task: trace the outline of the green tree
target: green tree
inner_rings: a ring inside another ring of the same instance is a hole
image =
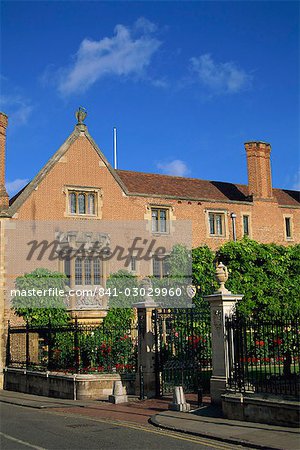
[[[50,320],[53,325],[64,324],[69,321],[69,315],[66,309],[63,296],[59,295],[59,291],[65,291],[66,279],[64,274],[58,272],[54,272],[43,268],[38,268],[31,272],[18,277],[15,283],[15,287],[17,294],[12,300],[12,306],[17,316],[22,317],[31,325],[41,326],[48,325]]]
[[[169,307],[180,308],[188,307],[191,303],[191,300],[188,294],[188,287],[192,282],[192,259],[191,250],[182,244],[175,244],[172,248],[170,253],[166,258],[166,262],[167,272],[163,278],[152,276],[151,280],[153,291],[153,299],[160,307],[171,308]]]
[[[203,296],[212,294],[217,288],[217,283],[215,279],[215,254],[208,246],[204,245],[204,246],[199,247],[192,250],[192,265],[193,283],[197,290],[196,296],[194,298],[195,307],[207,309],[209,307],[208,302],[203,300]]]
[[[192,256],[191,251],[185,245],[181,244],[175,244],[172,248],[171,252],[168,259],[170,276],[175,279],[182,280],[187,279],[185,278],[191,279],[192,273]]]
[[[134,289],[138,289],[138,284],[137,277],[124,270],[119,270],[119,271],[110,275],[107,281],[106,289],[110,291],[109,304],[109,310],[105,319],[105,325],[108,327],[115,327],[120,326],[122,327],[130,325],[133,318],[133,313],[132,304],[142,301],[138,296],[134,297],[132,296]]]
[[[278,314],[282,315],[298,314],[300,311],[300,245],[291,246],[287,247],[274,244],[261,244],[248,238],[242,240],[237,242],[229,242],[225,244],[218,250],[216,255],[217,259],[227,265],[229,272],[229,278],[226,286],[234,293],[240,293],[244,295],[243,300],[239,303],[238,307],[241,312],[247,315],[252,313],[264,317],[271,317]]]

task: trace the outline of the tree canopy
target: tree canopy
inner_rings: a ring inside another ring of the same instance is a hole
[[[67,279],[65,275],[61,273],[42,268],[38,268],[31,272],[18,277],[15,283],[16,294],[12,300],[12,306],[17,316],[22,317],[31,325],[41,326],[49,324],[49,320],[54,325],[67,323],[69,319],[69,315],[64,302],[64,296],[59,294],[64,292]]]
[[[226,287],[234,293],[243,294],[244,296],[238,307],[241,312],[248,315],[252,313],[265,317],[267,316],[271,317],[278,314],[282,315],[299,314],[300,310],[300,245],[288,246],[284,246],[273,244],[261,244],[253,240],[246,238],[237,242],[229,242],[225,244],[217,251],[216,256],[217,260],[222,262],[228,267],[229,277]]]

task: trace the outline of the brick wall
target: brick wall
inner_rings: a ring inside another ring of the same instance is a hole
[[[4,113],[0,112],[0,210],[8,208],[9,199],[5,187],[5,161],[6,153],[5,155],[6,141],[6,130],[8,123],[8,118]]]
[[[254,198],[254,202],[230,202],[226,203],[210,201],[204,202],[179,200],[125,195],[121,188],[107,168],[87,138],[83,134],[72,144],[67,152],[53,168],[20,208],[17,214],[17,220],[69,220],[66,216],[66,195],[64,187],[69,185],[101,188],[102,197],[101,220],[144,220],[148,204],[171,206],[176,220],[183,220],[192,221],[192,242],[194,247],[207,243],[211,248],[216,249],[225,242],[233,238],[230,213],[234,212],[237,216],[236,221],[237,238],[242,238],[242,215],[249,215],[250,221],[250,237],[263,243],[274,242],[280,244],[287,245],[292,242],[300,242],[300,209],[279,206],[277,202],[273,199]],[[226,213],[226,237],[209,237],[207,213],[210,210],[220,210]],[[293,227],[293,240],[285,240],[284,215],[291,216]],[[261,188],[262,193],[266,192],[267,187]]]

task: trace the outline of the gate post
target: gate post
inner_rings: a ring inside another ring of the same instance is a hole
[[[156,396],[155,356],[155,333],[152,318],[152,311],[158,306],[147,293],[147,289],[151,288],[151,282],[145,279],[141,282],[146,291],[146,294],[141,302],[134,304],[133,307],[137,308],[138,324],[138,368],[142,367],[145,398],[150,398]]]
[[[242,299],[244,295],[236,295],[227,290],[225,284],[228,278],[228,274],[227,267],[220,262],[216,268],[216,278],[219,284],[219,288],[214,294],[203,297],[210,303],[211,319],[212,358],[212,376],[210,381],[211,399],[212,403],[221,404],[221,395],[225,393],[229,375],[229,359],[227,341],[227,333],[225,323],[225,317],[231,317],[235,311],[236,303]]]

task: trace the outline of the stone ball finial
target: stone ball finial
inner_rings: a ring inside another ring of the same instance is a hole
[[[82,125],[87,115],[87,112],[85,108],[81,107],[79,107],[75,114],[78,124]]]
[[[216,266],[215,277],[219,285],[219,289],[215,292],[220,293],[229,293],[228,289],[225,286],[225,284],[228,279],[228,270],[226,266],[221,262]]]

